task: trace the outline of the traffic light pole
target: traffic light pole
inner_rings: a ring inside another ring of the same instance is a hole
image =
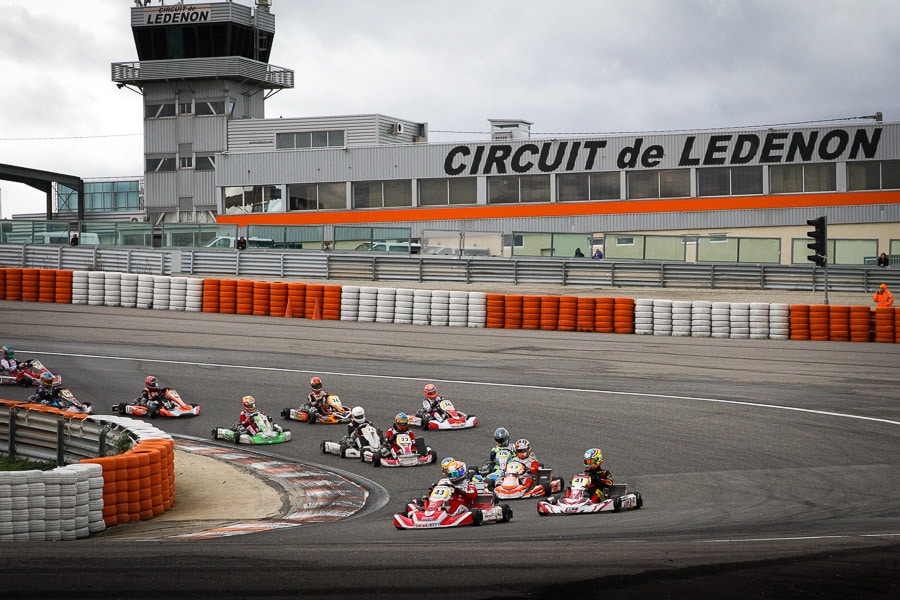
[[[824,303],[828,305],[828,271],[827,266],[828,262],[827,251],[827,216],[822,216],[818,218],[807,220],[807,224],[815,229],[806,233],[813,241],[806,246],[814,252],[806,258],[814,262],[816,266],[821,266],[824,270]],[[815,269],[814,271],[814,283],[815,281]]]

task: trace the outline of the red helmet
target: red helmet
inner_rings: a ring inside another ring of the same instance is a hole
[[[145,379],[145,387],[152,389],[156,389],[158,386],[158,382],[156,376],[147,376]]]
[[[430,399],[433,399],[437,397],[437,393],[436,386],[430,383],[424,386],[424,390],[425,396]]]
[[[310,386],[312,390],[317,391],[321,391],[323,387],[322,382],[320,378],[315,376],[310,379]]]
[[[243,397],[242,402],[243,406],[245,410],[252,411],[256,409],[255,398],[249,395]]]
[[[399,432],[405,432],[408,430],[409,422],[409,416],[405,413],[401,412],[396,415],[394,423],[394,428]]]

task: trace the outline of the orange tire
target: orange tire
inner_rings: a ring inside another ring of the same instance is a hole
[[[340,320],[341,314],[341,285],[329,285],[325,284],[323,292],[322,317],[325,320]]]
[[[55,303],[56,293],[56,269],[39,269],[39,281],[38,302],[51,303]]]
[[[538,330],[541,326],[541,297],[534,295],[522,295],[522,329],[527,330]]]
[[[20,268],[10,268],[6,270],[6,300],[13,301],[22,301],[22,282],[23,270]]]
[[[504,295],[504,329],[523,329],[523,310],[524,295],[511,294],[509,295]]]
[[[253,313],[253,298],[254,282],[251,280],[237,280],[236,299],[236,314],[249,315]]]
[[[6,300],[6,276],[7,268],[0,268],[0,300]]]
[[[36,302],[39,300],[40,278],[40,269],[36,268],[24,268],[22,271],[22,301]]]
[[[288,282],[288,310],[285,317],[305,318],[306,284],[302,282]]]
[[[56,279],[56,292],[55,299],[56,303],[71,304],[72,302],[73,288],[73,272],[70,270],[61,270],[57,272]],[[4,297],[2,293],[0,293],[0,297]]]
[[[269,315],[272,316],[282,317],[285,315],[287,304],[288,290],[286,282],[273,282],[270,287],[270,295],[269,304],[270,310]]]
[[[486,294],[486,328],[503,328],[505,324],[505,298],[503,294],[491,293]]]
[[[306,289],[306,298],[304,314],[305,318],[310,319],[322,319],[322,314],[324,298],[324,284],[307,284]]]
[[[262,281],[253,281],[253,307],[252,314],[258,316],[268,316],[270,312],[270,282]]]

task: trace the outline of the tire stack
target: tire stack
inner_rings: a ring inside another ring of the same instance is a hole
[[[307,284],[306,289],[306,295],[305,318],[317,320],[322,318],[324,301],[324,284]]]
[[[449,320],[450,292],[443,290],[433,290],[431,295],[430,316],[430,324],[433,326],[449,326]]]
[[[730,319],[731,305],[729,302],[712,302],[711,309],[711,338],[729,338],[731,333]]]
[[[769,304],[769,338],[775,340],[788,340],[791,334],[790,317],[790,308],[788,304],[778,303]]]
[[[560,296],[545,295],[540,297],[540,330],[557,330],[559,321],[559,305]]]
[[[600,297],[595,299],[594,304],[594,331],[604,333],[614,333],[617,328],[617,321],[619,317],[617,314],[617,307],[622,306],[617,303],[617,298],[607,297]],[[633,329],[633,322],[630,318],[630,324]],[[631,305],[633,308],[633,300]]]
[[[635,312],[635,300],[630,298],[616,298],[614,305],[614,319],[615,333],[626,334],[630,334],[635,332],[635,326],[634,322]]]
[[[575,331],[577,323],[577,307],[578,299],[574,296],[560,296],[559,301],[558,331]]]
[[[812,341],[828,341],[830,338],[830,329],[829,320],[830,312],[829,305],[811,305],[809,308],[809,325],[810,335],[809,339]]]
[[[121,273],[117,272],[106,272],[104,280],[104,304],[107,306],[116,307],[121,305],[121,293],[122,289],[121,282]]]
[[[153,309],[158,310],[168,310],[170,303],[171,279],[167,276],[160,275],[153,278]]]
[[[505,324],[505,298],[503,294],[491,293],[486,295],[486,328],[504,328]]]
[[[524,327],[523,322],[523,309],[524,296],[519,294],[513,294],[504,296],[504,308],[503,327],[507,329],[521,329]]]
[[[641,298],[634,301],[634,333],[637,335],[652,335],[654,331],[654,300]]]
[[[578,297],[576,303],[576,330],[580,332],[592,332],[596,330],[596,299],[592,297]],[[611,311],[609,324],[611,325]]]
[[[138,285],[138,274],[128,273],[122,273],[120,279],[120,302],[122,307],[133,308],[137,307]],[[201,290],[203,280],[198,279],[197,281],[201,282]]]
[[[843,341],[845,342],[850,340],[850,306],[839,306],[831,305],[829,312],[829,339],[832,341]]]
[[[73,287],[73,272],[69,270],[61,270],[57,273],[56,284],[56,303],[67,304],[72,303]],[[6,290],[0,290],[0,299],[4,296]]]
[[[448,325],[451,327],[466,327],[468,319],[468,292],[462,291],[451,291],[449,296],[448,315]]]
[[[673,317],[672,315],[673,301],[665,299],[655,299],[653,302],[653,335],[658,336],[672,336]]]
[[[152,307],[154,298],[154,276],[149,274],[140,274],[138,278],[137,297],[136,307],[140,309],[148,309]]]
[[[340,320],[341,314],[341,286],[330,284],[324,286],[323,295],[323,303],[322,318],[326,320]]]
[[[749,306],[749,328],[750,326],[749,337],[752,339],[768,339],[770,333],[769,318],[769,303],[752,302]]]
[[[89,283],[88,272],[84,271],[73,271],[72,278],[72,304],[85,305],[88,303],[88,295]],[[7,290],[9,290],[9,276],[7,279]],[[9,299],[9,293],[7,293],[7,299]]]
[[[253,281],[252,296],[252,314],[255,316],[270,316],[270,305],[271,283],[266,281]]]
[[[105,299],[105,291],[104,287],[105,281],[105,273],[101,271],[90,271],[88,274],[88,305],[95,306],[103,306]]]
[[[688,301],[673,301],[672,306],[672,336],[677,336],[688,337],[692,335],[692,302]]]
[[[810,339],[810,309],[809,305],[794,304],[796,305],[790,305],[789,312],[789,319],[790,339],[803,341]]]
[[[395,303],[394,322],[401,324],[413,324],[414,295],[414,289],[401,288],[396,290]]]
[[[393,323],[395,310],[396,292],[395,288],[382,287],[378,289],[376,297],[376,317],[375,321],[379,323]]]
[[[539,330],[541,327],[541,296],[535,295],[522,295],[522,330]]]
[[[185,311],[190,312],[199,312],[202,310],[203,298],[203,280],[198,278],[187,278],[185,293]],[[220,309],[221,307],[221,295],[220,297]]]
[[[478,328],[482,328],[486,327],[487,315],[487,294],[483,292],[469,292],[467,300],[468,301],[467,310],[467,327]]]
[[[876,343],[893,343],[900,338],[897,334],[897,328],[900,327],[900,320],[895,319],[897,310],[891,307],[877,307],[875,310],[875,339]]]
[[[377,305],[378,287],[365,286],[360,288],[358,314],[358,321],[363,322],[375,322],[377,309]]]
[[[871,342],[872,313],[868,307],[862,306],[851,306],[849,318],[850,338],[850,342]]]
[[[21,300],[29,302],[38,302],[40,294],[40,269],[34,268],[23,268],[21,272],[22,273],[21,286]]]
[[[272,282],[270,285],[269,312],[269,316],[283,317],[287,314],[288,290],[286,282]]]
[[[706,301],[694,301],[691,307],[691,337],[711,337],[712,331],[712,302]]]
[[[184,277],[172,277],[170,280],[170,289],[169,310],[176,311],[185,311],[186,307],[187,285],[188,278]]]
[[[731,303],[729,319],[730,329],[729,337],[733,339],[749,339],[750,335],[750,307],[749,303]]]
[[[358,321],[359,315],[359,308],[360,286],[345,286],[342,288],[341,301],[341,321]]]
[[[54,269],[39,269],[39,283],[38,302],[51,303],[56,303],[56,283],[57,271]]]
[[[432,294],[431,290],[427,290],[415,289],[413,297],[413,324],[418,325],[429,325],[430,321]]]
[[[204,279],[203,290],[202,311],[208,313],[215,313],[220,312],[221,282],[217,279]]]
[[[306,284],[302,282],[288,282],[288,302],[290,309],[290,313],[293,318],[303,318],[305,313],[306,289]]]

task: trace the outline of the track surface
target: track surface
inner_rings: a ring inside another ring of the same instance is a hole
[[[4,597],[41,598],[65,594],[67,598],[243,597],[534,598],[566,595],[682,598],[728,594],[732,597],[896,597],[900,547],[900,404],[900,345],[685,338],[385,325],[43,304],[0,302],[0,343],[13,345],[20,357],[38,357],[63,376],[65,385],[103,412],[140,392],[144,376],[151,373],[203,408],[199,419],[154,422],[169,433],[208,437],[212,426],[231,424],[246,393],[279,422],[282,407],[300,404],[314,373],[348,405],[361,404],[379,427],[387,428],[396,412],[417,410],[424,383],[430,381],[461,410],[479,415],[477,429],[425,434],[441,458],[451,455],[475,466],[486,458],[496,426],[530,439],[539,459],[567,480],[578,470],[584,449],[599,445],[616,480],[642,493],[646,506],[637,512],[570,517],[538,517],[534,501],[515,501],[512,523],[436,531],[396,531],[390,516],[439,477],[437,466],[385,470],[318,452],[321,439],[338,439],[344,427],[288,423],[295,440],[265,450],[282,458],[336,468],[376,482],[367,509],[345,521],[210,541],[129,542],[102,537],[64,544],[0,544],[0,590]],[[8,386],[0,391],[8,399],[23,399],[30,391]]]

